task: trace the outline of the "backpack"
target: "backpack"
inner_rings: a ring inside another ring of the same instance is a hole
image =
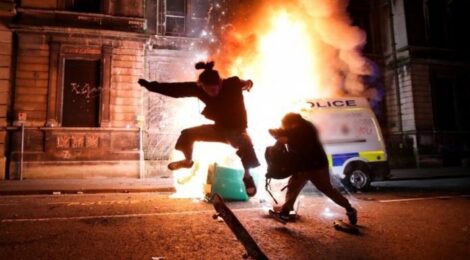
[[[284,179],[290,177],[295,171],[292,155],[287,149],[286,145],[279,142],[277,142],[272,146],[268,146],[265,151],[265,157],[267,164],[267,168],[265,188],[276,204],[278,204],[277,200],[275,199],[270,190],[270,185],[271,179]],[[282,189],[283,191],[287,186]]]
[[[267,169],[266,178],[273,179],[285,179],[293,174],[292,161],[291,155],[287,149],[285,145],[277,141],[273,146],[267,146],[265,153],[265,157],[267,164]]]

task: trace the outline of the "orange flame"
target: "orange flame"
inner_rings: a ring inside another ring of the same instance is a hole
[[[249,131],[259,155],[273,140],[267,133],[267,129],[279,126],[280,120],[285,113],[300,110],[306,99],[340,96],[346,93],[358,95],[364,88],[360,77],[370,73],[370,63],[359,53],[365,41],[365,34],[356,27],[352,26],[346,12],[347,0],[299,0],[285,1],[274,0],[270,1],[260,1],[262,5],[252,13],[246,16],[246,9],[231,26],[224,26],[222,45],[213,57],[220,72],[227,75],[236,75],[243,79],[253,79],[255,88],[244,95],[249,118]],[[233,149],[227,145],[199,143],[194,153],[198,165],[189,171],[181,171],[176,178],[177,197],[202,197],[209,164],[215,162],[226,166],[241,167]],[[261,166],[256,173],[264,175]],[[190,181],[182,183],[185,178]]]

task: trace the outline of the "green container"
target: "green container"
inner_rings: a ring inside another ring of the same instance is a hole
[[[248,200],[248,196],[242,179],[244,174],[243,170],[219,166],[215,164],[212,178],[211,183],[211,194],[217,193],[227,200],[246,201]]]

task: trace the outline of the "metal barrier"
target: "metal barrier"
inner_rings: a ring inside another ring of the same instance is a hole
[[[454,166],[468,166],[470,155],[470,132],[463,132],[425,131],[420,132],[408,132],[404,133],[390,134],[385,137],[390,164],[392,168],[421,168],[437,166],[439,167]]]

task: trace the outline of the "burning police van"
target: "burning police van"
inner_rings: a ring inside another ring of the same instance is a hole
[[[302,110],[302,115],[307,119],[314,123],[318,130],[326,152],[328,156],[329,163],[333,175],[338,176],[347,187],[355,191],[368,189],[371,181],[386,179],[389,174],[389,170],[383,137],[377,120],[366,99],[364,98],[336,98],[334,99],[321,99],[309,100],[306,107]]]

